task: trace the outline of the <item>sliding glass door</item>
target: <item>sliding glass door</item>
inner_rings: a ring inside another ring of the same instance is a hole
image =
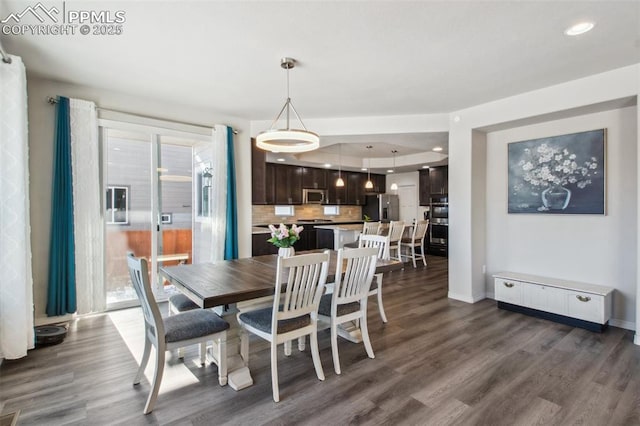
[[[197,147],[209,143],[201,135],[163,134],[161,129],[138,126],[119,126],[113,123],[101,126],[101,138],[103,157],[103,168],[105,231],[105,280],[107,309],[116,309],[137,304],[137,297],[130,281],[126,259],[127,252],[148,259],[151,282],[157,299],[164,301],[173,290],[158,274],[158,267],[192,262],[194,255],[194,223],[202,214],[203,205],[209,194],[202,195],[202,166],[197,158]]]

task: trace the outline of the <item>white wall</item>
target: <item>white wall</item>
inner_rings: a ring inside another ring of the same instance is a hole
[[[423,213],[427,208],[419,205],[419,172],[414,172],[391,174],[386,174],[386,193],[393,194],[398,194],[400,199],[400,204],[412,204],[416,206],[414,211],[413,211],[404,216],[402,207],[400,219],[410,224],[413,219],[419,220],[423,220]],[[394,181],[398,185],[399,189],[398,191],[393,191],[389,188]],[[410,200],[403,199],[410,196]]]
[[[615,288],[612,325],[634,328],[635,310],[637,243],[635,234],[637,213],[636,181],[637,177],[637,122],[636,107],[624,108],[494,132],[487,133],[486,178],[486,289],[488,295],[493,295],[493,282],[491,274],[501,271],[514,271],[611,286]],[[601,128],[607,128],[606,165],[606,215],[557,215],[507,214],[507,144],[516,141],[580,132]]]
[[[227,124],[240,132],[235,138],[236,171],[237,175],[239,252],[240,257],[251,256],[251,173],[249,121],[220,113],[224,106],[214,109],[189,106],[189,99],[177,99],[174,103],[130,96],[101,89],[47,80],[28,75],[28,98],[29,132],[31,224],[32,253],[35,313],[37,322],[44,322],[46,304],[51,204],[51,187],[55,108],[46,102],[47,97],[59,95],[94,101],[100,107],[145,115],[163,119],[181,121],[208,126],[216,124]]]

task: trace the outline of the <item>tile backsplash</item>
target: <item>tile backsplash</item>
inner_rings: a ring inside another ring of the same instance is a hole
[[[334,221],[357,221],[362,220],[362,206],[339,206],[340,215],[324,215],[324,205],[307,204],[303,205],[294,205],[294,216],[288,217],[275,215],[275,207],[272,205],[252,205],[252,224],[275,224],[283,222],[289,223],[307,219],[330,219]]]

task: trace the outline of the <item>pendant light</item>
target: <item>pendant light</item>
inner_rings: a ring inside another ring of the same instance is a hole
[[[344,187],[345,184],[344,181],[341,176],[341,144],[339,144],[339,174],[338,178],[336,182],[336,187]]]
[[[392,150],[393,158],[393,171],[395,174],[395,158],[397,151],[398,150]],[[396,182],[393,182],[390,187],[390,189],[394,191],[397,190],[398,190],[398,186]]]
[[[287,97],[284,105],[268,130],[261,132],[256,139],[256,147],[266,150],[277,152],[294,153],[311,151],[319,148],[319,136],[315,133],[307,130],[307,129],[292,103],[289,93],[289,70],[295,67],[295,59],[286,57],[281,59],[281,67],[287,71]],[[304,129],[292,129],[290,126],[290,114],[291,110]],[[273,128],[286,110],[286,129]]]
[[[365,189],[373,189],[373,184],[370,177],[370,153],[368,156],[368,180],[367,180],[365,185]],[[366,147],[368,151],[369,150],[373,147],[369,145],[369,146]]]

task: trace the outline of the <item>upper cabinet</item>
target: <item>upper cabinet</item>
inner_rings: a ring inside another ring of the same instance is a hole
[[[275,204],[280,205],[302,204],[302,182],[303,168],[300,166],[295,166],[275,164],[275,175],[274,179],[275,193]]]
[[[302,173],[303,177],[302,180],[302,184],[304,189],[327,189],[327,185],[328,173],[327,169],[314,168],[310,167],[303,167]]]
[[[366,190],[367,173],[342,171],[341,175],[345,183],[345,187],[336,187],[336,182],[338,178],[338,171],[319,168],[296,166],[266,162],[266,152],[255,146],[255,140],[252,140],[252,203],[258,205],[282,205],[303,204],[302,189],[328,189],[328,198],[325,204],[336,205],[364,205],[366,201],[366,194],[385,193],[386,175],[371,174],[371,179],[374,187]]]
[[[419,204],[422,206],[428,206],[430,203],[430,178],[429,169],[419,170]]]
[[[346,191],[348,180],[345,172],[340,173],[336,170],[328,170],[328,195],[326,204],[333,205],[342,205],[347,204]],[[346,185],[342,187],[338,187],[335,185],[340,174]]]
[[[263,204],[271,204],[267,199],[266,168],[267,170],[266,156],[266,152],[256,147],[255,139],[251,139],[251,146],[252,176],[251,180],[252,182],[252,204],[265,205]],[[274,201],[272,196],[271,203]]]
[[[430,195],[441,195],[448,194],[448,166],[442,166],[430,168],[429,173],[430,191]]]

